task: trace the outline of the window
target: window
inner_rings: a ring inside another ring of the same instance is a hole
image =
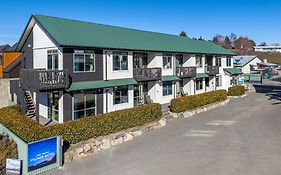
[[[84,117],[96,115],[96,93],[94,92],[89,92],[85,93],[78,93],[73,95],[73,101],[74,105],[73,110],[73,117],[74,121],[76,119],[84,118]]]
[[[231,57],[227,57],[226,59],[226,63],[227,65],[225,66],[230,67],[231,65]]]
[[[216,87],[221,87],[222,85],[222,80],[221,76],[222,75],[216,77]]]
[[[216,55],[215,62],[216,64],[214,65],[221,67],[221,57],[217,56]]]
[[[74,57],[74,72],[95,72],[95,55],[94,51],[87,51],[75,50]]]
[[[128,70],[128,53],[126,52],[113,52],[113,70],[115,71]]]
[[[209,87],[210,85],[210,78],[208,77],[206,77],[205,80],[206,87]]]
[[[48,70],[57,70],[58,68],[58,50],[48,50],[47,53],[47,57],[48,61],[47,62],[47,66]]]
[[[170,54],[164,54],[163,57],[163,68],[166,69],[172,69],[172,55]]]
[[[172,83],[173,85],[172,81],[168,81],[170,82],[163,82],[163,96],[168,96],[173,94],[172,89]]]
[[[203,80],[201,77],[200,79],[196,79],[196,90],[202,90],[203,88]]]
[[[196,55],[196,67],[202,67],[203,63],[202,65],[202,56],[200,55]]]
[[[128,86],[120,86],[118,87],[114,87],[113,90],[113,103],[114,105],[118,104],[127,103],[128,101]]]

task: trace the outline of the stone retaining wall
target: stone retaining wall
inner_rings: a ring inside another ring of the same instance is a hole
[[[1,98],[0,103],[0,108],[5,107],[9,105],[10,93],[10,79],[0,79],[0,100]]]
[[[82,142],[75,144],[70,145],[70,147],[64,154],[64,161],[67,162],[71,162],[72,160],[88,156],[94,154],[95,154],[103,150],[106,150],[113,146],[115,146],[129,141],[134,139],[134,138],[152,130],[160,128],[166,126],[166,120],[167,119],[163,118],[158,121],[147,124],[143,126],[133,128],[123,131],[105,136],[92,139]]]
[[[187,118],[200,113],[205,112],[218,107],[221,106],[225,105],[226,104],[231,100],[229,99],[226,100],[221,102],[215,103],[208,105],[192,110],[179,113],[172,113],[172,116],[175,118]]]

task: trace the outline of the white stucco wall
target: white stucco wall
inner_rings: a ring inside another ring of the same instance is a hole
[[[251,67],[250,69],[251,65],[257,65],[257,63],[262,63],[262,61],[258,58],[257,57],[251,61],[247,64],[241,68],[241,71],[246,74],[249,74],[251,71]]]
[[[133,78],[133,52],[129,51],[121,51],[124,52],[128,52],[128,70],[123,70],[117,71],[113,70],[113,53],[115,50],[114,51],[110,50],[104,50],[103,60],[104,72],[104,81],[106,78],[106,70],[107,72],[107,80],[118,79]],[[107,69],[106,69],[105,65],[106,66],[107,65]],[[118,51],[117,49],[116,51]],[[106,62],[107,60],[107,63]]]
[[[58,51],[58,58],[59,64],[58,66],[59,70],[63,70],[63,59],[62,48],[56,46],[56,45],[43,29],[37,24],[35,22],[35,24],[32,30],[33,30],[33,68],[36,69],[47,69],[47,51],[57,49]],[[48,96],[47,92],[39,92],[39,115],[44,116],[42,117],[48,118]],[[63,122],[63,101],[62,92],[60,92],[59,107],[59,123]],[[36,96],[34,100],[36,104]]]
[[[108,112],[112,112],[113,111],[125,109],[134,107],[133,92],[133,86],[131,85],[129,86],[128,87],[128,101],[127,103],[117,104],[114,105],[113,102],[113,88],[106,88],[104,90],[103,99],[104,107],[104,111],[106,111],[106,105],[108,108],[107,107]],[[109,90],[107,94],[106,92],[106,89],[108,89]]]

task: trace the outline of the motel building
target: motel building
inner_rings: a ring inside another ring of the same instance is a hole
[[[164,104],[168,103],[174,98],[182,96],[191,95],[222,89],[228,89],[237,77],[237,68],[233,68],[233,53],[211,42],[196,40],[179,36],[106,25],[59,18],[39,15],[32,15],[18,43],[16,50],[22,54],[22,66],[19,80],[11,82],[11,99],[21,105],[27,116],[44,118],[61,123],[67,121],[133,107],[145,103],[157,103]]]

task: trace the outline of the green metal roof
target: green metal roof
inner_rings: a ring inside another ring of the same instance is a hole
[[[137,82],[132,78],[126,78],[128,79],[124,79],[106,80],[94,81],[78,82],[72,83],[69,89],[71,91],[81,90],[94,89],[110,87],[119,86],[130,85],[137,84]]]
[[[189,53],[215,54],[230,55],[235,55],[234,53],[219,46],[211,42],[191,39],[187,37],[183,37],[175,35],[166,34],[119,27],[100,24],[67,19],[38,15],[32,15],[36,20],[59,45],[64,46],[73,46],[90,47],[133,50],[154,51],[172,52]]]
[[[196,76],[196,78],[205,78],[209,77],[207,74],[203,73],[197,73]]]
[[[168,81],[176,81],[180,80],[180,78],[174,75],[170,75],[172,76],[163,76],[161,77],[161,81],[165,81],[163,82]]]
[[[239,69],[235,67],[233,68],[224,68],[225,71],[232,75],[237,75],[242,74],[242,71]]]

